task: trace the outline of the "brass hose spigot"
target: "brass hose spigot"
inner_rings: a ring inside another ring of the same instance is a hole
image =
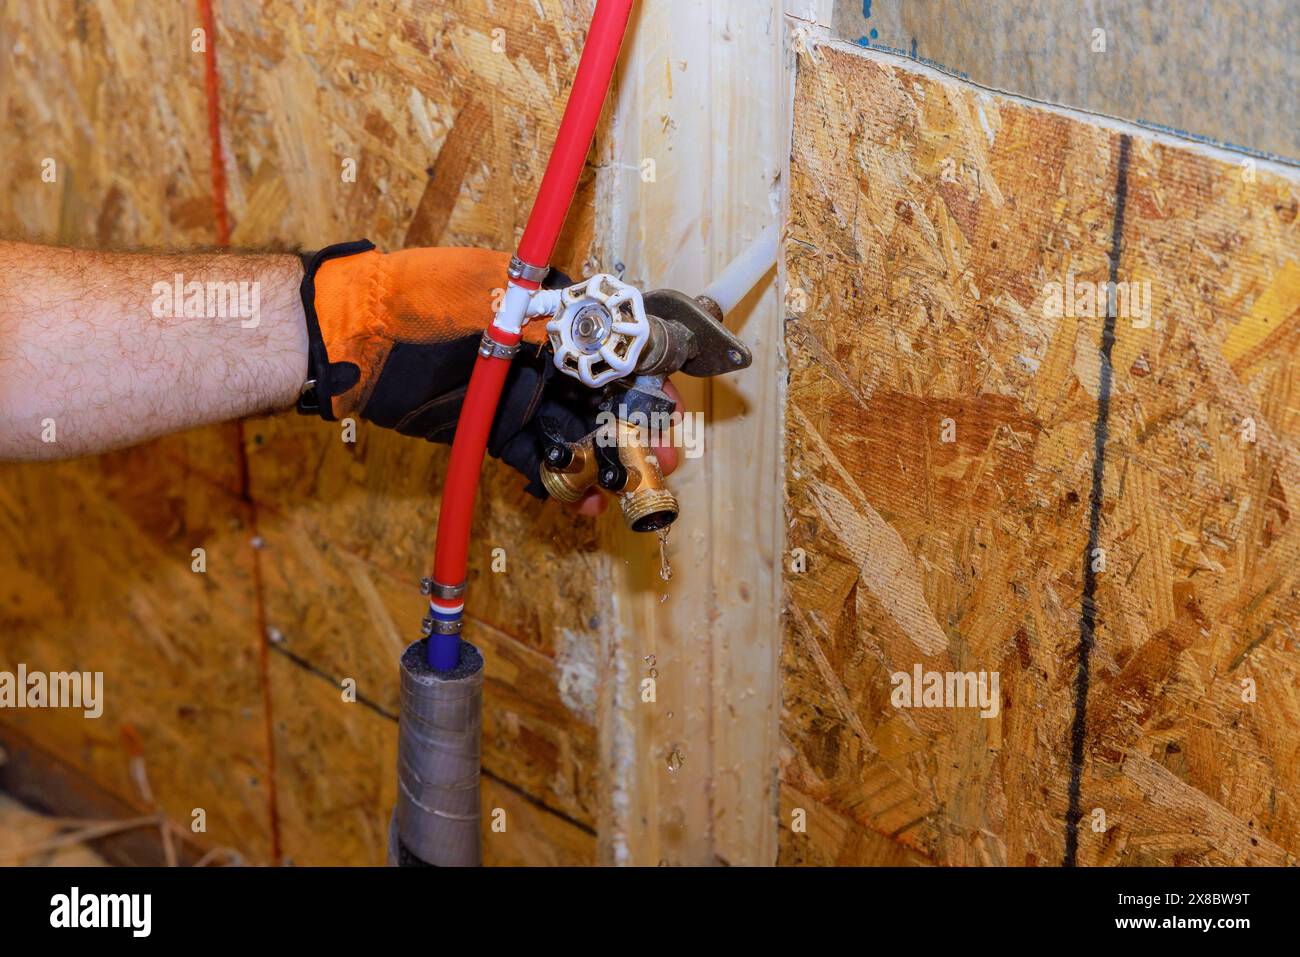
[[[557,436],[549,437],[543,451],[541,481],[550,496],[566,504],[578,503],[596,485],[618,496],[624,520],[634,532],[663,530],[676,520],[680,508],[676,497],[667,487],[652,446],[634,420],[649,421],[671,416],[675,407],[662,388],[666,376],[678,372],[697,377],[717,376],[747,368],[752,360],[749,348],[722,324],[723,309],[711,295],[693,297],[667,288],[644,294],[613,276],[601,274],[566,288],[546,329],[556,369],[602,392],[601,408],[607,421],[576,443]]]
[[[617,496],[625,522],[630,529],[637,532],[655,531],[668,527],[677,517],[679,509],[675,495],[668,489],[652,448],[642,440],[641,430],[636,426],[620,419],[573,443],[552,442],[545,449],[541,471],[542,483],[552,497],[567,504],[577,503],[594,486],[598,485]]]

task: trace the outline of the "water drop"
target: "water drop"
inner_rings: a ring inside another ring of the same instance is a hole
[[[666,527],[658,531],[660,547],[660,559],[661,561],[659,573],[661,579],[665,582],[671,581],[673,574],[673,570],[668,558],[667,548],[669,531],[670,527]]]

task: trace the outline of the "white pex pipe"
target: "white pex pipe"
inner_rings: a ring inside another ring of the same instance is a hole
[[[763,229],[755,240],[741,253],[716,277],[703,294],[717,303],[724,315],[731,312],[735,307],[760,281],[775,264],[779,231],[775,226],[769,225]]]

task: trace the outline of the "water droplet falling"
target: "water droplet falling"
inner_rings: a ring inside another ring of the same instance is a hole
[[[670,773],[678,771],[684,763],[684,757],[679,748],[674,747],[667,757],[667,766]]]

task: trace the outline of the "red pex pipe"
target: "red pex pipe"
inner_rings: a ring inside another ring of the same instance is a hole
[[[439,517],[434,570],[434,581],[454,585],[464,583],[471,521],[478,480],[496,410],[510,364],[510,359],[483,356],[478,354],[455,433]],[[459,599],[442,599],[435,596],[431,603],[440,610],[451,611],[464,603]],[[505,345],[516,345],[521,337],[517,335],[511,337],[494,328],[489,328],[489,336]]]
[[[455,433],[439,515],[429,619],[432,626],[427,652],[430,667],[440,671],[452,670],[458,665],[469,540],[476,490],[491,429],[511,359],[479,354],[474,368]],[[516,255],[524,264],[547,268],[576,189],[614,71],[634,0],[598,0],[552,152]],[[521,340],[520,332],[489,325],[487,335],[503,345],[514,346]],[[510,281],[513,286],[535,289],[538,284],[523,278]],[[460,592],[454,598],[438,594],[439,587]]]
[[[610,86],[622,42],[630,16],[633,0],[598,0],[556,140],[518,250],[518,256],[523,262],[541,267],[548,266],[589,152],[606,94]]]

